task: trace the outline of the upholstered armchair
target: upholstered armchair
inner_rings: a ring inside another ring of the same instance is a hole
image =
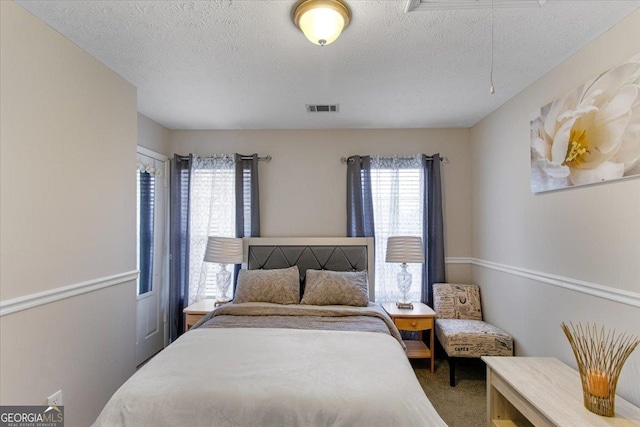
[[[483,321],[479,287],[477,285],[440,283],[433,285],[434,301],[434,309],[436,313],[435,333],[448,358],[450,373],[450,385],[455,387],[455,358],[478,358],[482,356],[513,356],[513,338],[502,330],[488,323]]]

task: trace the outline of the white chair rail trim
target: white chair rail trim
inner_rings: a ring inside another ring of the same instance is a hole
[[[139,273],[138,269],[114,275],[103,277],[83,282],[36,293],[30,294],[0,302],[0,317],[46,304],[60,300],[132,281],[137,279]]]
[[[602,298],[616,302],[640,308],[640,293],[632,292],[603,285],[579,280],[566,277],[494,262],[476,258],[466,257],[452,257],[445,260],[446,264],[470,264],[534,280],[540,282],[567,289]]]

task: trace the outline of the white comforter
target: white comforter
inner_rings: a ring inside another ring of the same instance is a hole
[[[446,426],[424,394],[400,344],[392,337],[382,333],[333,331],[243,328],[237,329],[200,329],[187,332],[143,367],[120,388],[108,403],[95,423],[94,427],[139,426],[279,426]]]

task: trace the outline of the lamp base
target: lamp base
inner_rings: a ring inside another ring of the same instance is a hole
[[[231,273],[226,270],[226,264],[222,263],[220,265],[220,269],[216,275],[217,285],[218,290],[217,301],[228,301],[229,297],[227,296],[227,292],[230,286],[231,282]]]
[[[401,267],[400,271],[397,275],[397,285],[402,297],[401,303],[410,303],[408,293],[411,288],[412,277],[411,273],[408,272],[406,263],[403,263],[399,266]]]

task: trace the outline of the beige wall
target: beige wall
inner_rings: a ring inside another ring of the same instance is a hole
[[[170,139],[170,130],[161,125],[144,115],[137,113],[138,123],[138,145],[163,155],[168,156],[171,154]]]
[[[583,282],[603,286],[607,296],[617,289],[639,295],[640,288],[640,178],[534,195],[529,190],[530,157],[529,120],[533,112],[562,94],[637,53],[640,36],[640,10],[619,24],[543,77],[471,129],[473,204],[473,258],[534,271],[536,280],[479,266],[473,267],[473,277],[482,287],[486,317],[515,336],[517,354],[555,356],[575,366],[570,347],[560,328],[560,321],[595,321],[608,327],[640,335],[640,309],[636,306],[620,303],[547,284],[537,274],[560,275],[560,283]],[[619,393],[640,405],[640,351],[636,350],[622,372]]]
[[[446,257],[468,257],[470,253],[470,177],[471,161],[468,129],[420,129],[382,130],[334,130],[230,131],[171,131],[172,151],[182,154],[195,153],[201,155],[236,152],[247,154],[256,152],[263,156],[270,154],[273,158],[272,162],[260,164],[261,227],[263,236],[346,236],[346,167],[339,159],[353,154],[402,155],[441,153],[451,161],[443,166],[443,192],[445,216]],[[448,264],[449,279],[462,280],[470,279],[470,267],[463,264]]]
[[[3,305],[42,292],[49,295],[53,290],[135,270],[135,221],[136,89],[119,76],[11,1],[1,1],[1,10],[1,136],[1,234],[0,299]],[[67,426],[90,425],[115,389],[135,370],[135,281],[130,281],[0,317],[0,404],[44,405],[47,396],[59,389],[63,390]]]
[[[640,179],[538,195],[529,192],[529,116],[536,108],[637,52],[632,41],[640,39],[640,11],[634,14],[540,80],[470,130],[462,129],[270,131],[169,131],[136,111],[135,88],[11,1],[1,1],[1,113],[0,298],[2,302],[135,269],[135,143],[163,154],[240,152],[274,156],[272,162],[261,166],[262,236],[344,236],[346,227],[346,167],[339,158],[353,154],[405,155],[440,152],[451,160],[443,166],[446,245],[447,258],[468,257],[519,267],[632,292],[640,292]],[[42,404],[49,394],[63,388],[68,426],[89,426],[112,393],[135,370],[135,282],[129,282],[0,317],[0,404]],[[475,281],[482,285],[486,317],[515,336],[519,355],[554,355],[573,365],[573,357],[559,327],[559,321],[595,321],[640,335],[638,308],[478,266],[448,264],[449,281]],[[635,352],[623,371],[619,392],[640,405],[640,351]]]

